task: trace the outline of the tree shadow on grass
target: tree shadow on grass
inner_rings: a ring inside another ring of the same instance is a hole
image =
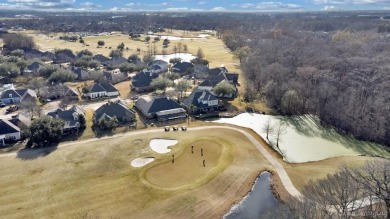
[[[56,150],[57,150],[58,146],[58,143],[50,146],[39,148],[26,148],[18,151],[17,154],[17,158],[21,160],[33,160],[47,156]]]
[[[332,127],[321,123],[318,118],[310,115],[306,115],[300,116],[284,117],[279,119],[284,121],[299,134],[308,137],[316,137],[328,140],[339,144],[347,148],[353,149],[355,151],[363,155],[385,157],[390,157],[390,153],[389,149],[382,145],[366,141],[359,140],[349,135],[339,132]]]

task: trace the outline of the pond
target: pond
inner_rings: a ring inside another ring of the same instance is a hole
[[[256,180],[253,186],[251,191],[246,195],[240,203],[232,207],[228,213],[222,218],[227,219],[248,219],[259,218],[263,213],[272,208],[276,207],[279,203],[277,199],[276,199],[271,191],[270,184],[270,172],[263,172]]]
[[[389,153],[383,145],[357,140],[349,136],[341,134],[331,128],[321,125],[319,119],[314,116],[310,115],[287,117],[256,114],[248,113],[244,113],[232,118],[223,118],[215,120],[214,122],[231,124],[252,129],[270,144],[278,152],[283,155],[285,161],[293,163],[299,163],[312,161],[316,161],[338,156],[354,156],[363,155],[389,157]],[[279,143],[279,148],[276,147],[276,139],[275,134],[269,134],[269,140],[266,139],[266,133],[263,129],[268,119],[273,126],[279,122],[283,122],[287,125],[285,131],[281,136]]]
[[[173,58],[181,58],[182,61],[191,62],[189,61],[195,58],[195,56],[190,53],[175,53],[177,54],[161,55],[156,55],[153,57],[157,60],[163,60],[169,63],[169,60]]]

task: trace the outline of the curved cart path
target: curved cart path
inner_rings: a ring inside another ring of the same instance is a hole
[[[186,131],[197,130],[211,129],[215,128],[235,130],[243,134],[260,152],[272,165],[279,176],[283,185],[288,192],[294,197],[301,198],[302,194],[296,189],[284,168],[277,159],[270,154],[264,147],[265,145],[260,144],[252,135],[245,131],[238,128],[231,127],[225,126],[199,126],[201,127],[190,128]],[[62,148],[76,145],[91,142],[107,139],[115,138],[120,137],[134,136],[142,134],[165,132],[161,129],[144,130],[127,132],[128,133],[118,134],[113,136],[109,136],[100,138],[94,138],[86,140],[78,141],[67,143],[60,144],[57,148]],[[0,158],[5,157],[16,157],[18,152],[12,152],[14,153],[1,154]],[[48,149],[42,148],[44,149],[31,149],[31,153],[41,153]]]

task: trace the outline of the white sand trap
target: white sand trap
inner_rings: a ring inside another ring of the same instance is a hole
[[[174,145],[178,143],[178,140],[170,139],[152,139],[150,142],[150,146],[152,150],[158,153],[162,154],[170,152],[171,150],[169,147]]]
[[[131,166],[136,167],[142,167],[154,161],[156,159],[153,157],[145,157],[141,158],[137,158],[135,159],[131,162]]]

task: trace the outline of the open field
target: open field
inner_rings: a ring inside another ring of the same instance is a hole
[[[128,35],[121,34],[117,34],[109,36],[98,36],[84,37],[85,45],[78,42],[67,42],[58,38],[65,34],[61,33],[54,33],[49,36],[41,34],[36,34],[32,31],[24,31],[29,35],[33,36],[34,40],[40,49],[44,51],[54,51],[56,48],[61,49],[69,48],[76,53],[84,49],[87,49],[91,51],[95,54],[101,54],[108,56],[111,50],[116,48],[122,41],[129,49],[124,51],[124,57],[128,57],[132,54],[137,54],[142,58],[147,52],[148,48],[156,48],[156,54],[163,54],[163,40],[154,43],[152,37],[150,43],[144,42],[145,36],[142,36],[139,41],[132,40]],[[222,65],[226,66],[230,72],[235,72],[240,73],[238,60],[234,59],[233,54],[225,46],[222,40],[216,38],[216,37],[211,36],[207,38],[175,40],[171,40],[169,47],[165,49],[168,54],[173,54],[173,47],[179,43],[186,44],[188,47],[188,52],[195,55],[199,47],[202,48],[206,59],[209,60],[211,68],[215,67],[219,67]],[[190,32],[184,36],[182,31],[175,30],[171,33],[158,33],[158,35],[165,35],[191,37],[196,36],[203,32]],[[99,48],[97,46],[97,41],[102,40],[106,43],[103,47]],[[139,47],[140,52],[136,51]]]
[[[205,131],[176,132],[140,135],[133,137],[120,137],[80,144],[70,147],[60,148],[45,156],[32,159],[21,156],[17,157],[4,157],[0,159],[2,169],[0,177],[0,201],[5,204],[0,206],[0,211],[9,218],[20,218],[25,217],[44,218],[51,217],[60,218],[79,217],[84,214],[105,218],[112,217],[126,218],[130,216],[135,218],[216,218],[225,213],[233,202],[238,201],[249,189],[252,182],[262,170],[271,169],[270,165],[264,157],[239,132],[223,129],[214,129]],[[149,147],[149,141],[154,138],[175,138],[179,140],[178,145],[174,146],[171,153],[159,154],[152,151]],[[129,164],[134,158],[152,156],[157,159],[144,168],[134,168]],[[206,159],[206,168],[199,161],[200,154],[198,146],[194,148],[194,154],[190,154],[188,150],[191,144],[204,146],[204,151]],[[181,182],[173,187],[168,186],[175,178]],[[171,163],[172,152],[176,158],[175,163]],[[188,173],[188,169],[192,169],[194,174]],[[213,136],[223,136],[223,140],[219,138]]]

